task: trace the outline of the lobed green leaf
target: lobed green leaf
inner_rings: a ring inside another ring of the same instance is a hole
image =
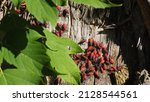
[[[71,40],[70,39],[60,38],[49,32],[45,29],[44,32],[46,36],[47,39],[46,44],[49,49],[47,49],[47,53],[50,58],[50,63],[53,69],[54,70],[59,73],[62,73],[58,75],[64,80],[64,81],[72,84],[79,84],[80,82],[80,72],[78,67],[71,58],[70,55],[70,54],[75,53],[79,53],[84,51],[79,47],[79,45],[75,43]],[[70,49],[68,48],[69,46],[70,48]]]
[[[53,1],[48,0],[50,1],[48,3],[47,0],[24,0],[26,1],[26,5],[28,10],[31,14],[35,16],[36,19],[43,22],[44,21],[49,21],[52,25],[54,28],[57,22],[58,17],[58,13],[55,6],[52,2]]]
[[[20,24],[22,20],[18,18],[19,19],[13,19],[18,17],[14,16],[15,15],[9,15],[4,18],[3,19],[1,24],[0,25],[0,31],[6,32],[1,42],[0,59],[0,66],[1,64],[0,73],[0,84],[9,84],[13,85],[20,84],[26,85],[31,84],[40,84],[42,81],[43,74],[42,71],[44,66],[48,63],[49,63],[49,58],[46,54],[46,50],[45,46],[41,43],[37,41],[37,40],[43,36],[33,29],[29,29],[26,25],[19,24],[20,21]],[[19,22],[14,24],[13,22],[16,22],[13,20],[17,20]],[[9,22],[11,25],[6,26]],[[21,27],[17,25],[22,25],[22,27]],[[6,28],[7,26],[7,30]]]

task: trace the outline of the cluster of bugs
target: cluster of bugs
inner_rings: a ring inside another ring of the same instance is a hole
[[[15,11],[19,16],[25,19],[30,22],[31,25],[34,26],[42,26],[46,28],[48,28],[49,23],[45,21],[39,21],[33,16],[29,13],[26,7],[26,2],[24,1],[22,1],[19,6],[19,8],[16,8]]]
[[[99,74],[100,72],[103,73],[106,71],[109,72],[108,74],[114,73],[122,69],[122,66],[114,66],[115,62],[111,56],[109,54],[107,49],[104,44],[105,43],[100,42],[96,42],[94,39],[90,38],[89,37],[88,42],[85,40],[80,41],[78,44],[82,44],[87,42],[88,44],[88,46],[86,50],[85,48],[85,52],[81,54],[76,54],[72,56],[73,59],[75,63],[79,66],[81,74],[81,77],[82,81],[86,80],[89,76],[93,76],[97,78],[100,78]]]
[[[64,32],[68,29],[68,25],[66,23],[60,24],[62,23],[57,23],[55,30],[54,34],[55,32],[55,36],[56,35],[60,37],[61,37]]]
[[[57,23],[54,33],[56,35],[60,37],[61,37],[64,32],[68,30],[68,26],[67,23]],[[67,8],[63,8],[60,6],[56,6],[57,9],[59,13],[59,17],[67,17],[68,13],[69,15],[69,10]]]
[[[67,17],[69,13],[69,10],[66,8],[63,9],[61,6],[57,5],[56,7],[59,12],[59,17]]]
[[[26,7],[26,2],[24,1],[22,1],[19,6],[19,8],[16,8],[15,11],[18,15],[24,18],[28,21],[29,21],[31,25],[36,26],[42,26],[46,28],[49,28],[49,23],[45,21],[39,21],[33,16],[29,13],[28,12],[27,8]],[[58,36],[62,36],[62,35],[66,30],[67,32],[68,26],[66,23],[61,24],[63,23],[57,23],[54,33],[54,34]],[[59,12],[59,17],[65,17],[69,14],[69,10],[65,8],[65,9],[60,6],[56,6],[56,7]]]

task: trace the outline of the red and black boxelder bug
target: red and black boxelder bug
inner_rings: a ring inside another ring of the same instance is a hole
[[[102,53],[99,49],[98,51],[98,55],[101,56],[102,56]]]
[[[85,67],[86,65],[87,64],[83,62],[81,65],[81,67]]]
[[[93,55],[94,57],[94,53],[91,53],[90,58],[90,60],[94,58]]]
[[[64,9],[64,11],[62,12],[69,13],[69,10],[68,9]]]
[[[60,30],[62,26],[62,24],[61,23],[57,23],[56,29]]]
[[[106,64],[103,64],[103,69],[106,70],[108,68]]]
[[[58,11],[61,11],[61,6],[57,5],[56,7]]]
[[[86,80],[87,79],[87,75],[85,74],[86,73],[82,74],[82,80]]]
[[[82,44],[86,42],[86,39],[84,39],[79,42],[78,43],[78,44]]]
[[[103,48],[101,49],[105,52],[103,53],[107,53],[107,48],[103,47],[105,48]]]
[[[87,75],[89,76],[93,76],[93,72],[88,72]]]
[[[82,72],[86,70],[86,68],[85,67],[81,67],[80,71]]]
[[[62,30],[64,30],[64,31],[68,29],[68,26],[65,22],[62,26]]]
[[[114,60],[111,58],[109,58],[109,62],[112,64],[114,64]]]
[[[117,70],[116,67],[117,66],[113,66],[109,69],[112,71],[116,71]]]
[[[87,50],[89,51],[93,51],[94,49],[94,47],[93,46],[89,46]]]
[[[92,46],[93,44],[93,40],[94,39],[90,38],[88,40],[88,46]]]
[[[88,57],[84,55],[82,55],[82,57],[84,60],[88,60]]]
[[[88,56],[90,56],[91,52],[89,51],[85,54]]]
[[[93,52],[95,56],[97,53],[96,49],[95,48]]]
[[[99,74],[98,71],[95,71],[94,73],[95,77],[99,78]]]
[[[100,60],[100,64],[103,64],[105,61],[103,57],[101,57]]]
[[[100,69],[101,73],[104,73],[104,69],[101,67]]]
[[[94,56],[97,58],[100,56],[97,54]]]
[[[104,43],[102,41],[99,45],[102,49],[105,48]]]
[[[88,67],[92,65],[90,64],[92,64],[90,60],[87,61]]]
[[[109,61],[109,56],[106,52],[104,55],[105,60],[108,61]]]
[[[20,9],[16,9],[15,11],[16,13],[20,13],[21,12]]]
[[[61,35],[65,32],[63,30],[59,30],[59,36],[63,36]]]
[[[64,9],[62,13],[63,16],[66,17],[68,15],[69,11],[68,9]]]
[[[92,67],[91,66],[90,71],[95,71],[95,69],[96,68]]]

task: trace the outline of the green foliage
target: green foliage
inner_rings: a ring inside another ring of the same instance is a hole
[[[45,0],[26,0],[26,2],[27,8],[30,13],[35,16],[37,20],[42,21],[50,21],[53,26],[55,26],[57,22],[58,16],[57,17],[58,13],[54,4],[49,0],[49,2],[48,2]]]
[[[49,62],[49,59],[47,55],[46,54],[46,48],[39,42],[36,41],[43,36],[40,35],[40,34],[33,29],[27,28],[27,25],[24,23],[23,25],[24,20],[14,15],[7,15],[2,21],[2,23],[0,29],[1,31],[5,32],[5,34],[1,42],[1,59],[3,60],[2,62],[4,65],[1,64],[2,69],[1,70],[1,75],[0,80],[1,78],[0,84],[40,84],[41,81],[42,83],[42,79],[43,73],[42,75],[42,70],[45,65],[45,64]],[[6,25],[9,23],[11,23],[11,25]],[[17,24],[14,22],[18,22]],[[10,65],[12,66],[7,66]]]
[[[75,43],[71,40],[66,38],[59,38],[50,32],[48,30],[41,27],[31,27],[26,21],[19,17],[15,15],[9,15],[5,17],[4,17],[2,21],[0,26],[1,34],[4,35],[1,41],[1,53],[0,53],[3,57],[0,58],[5,61],[9,64],[14,66],[15,67],[8,68],[4,66],[1,70],[0,84],[38,84],[42,82],[43,73],[42,72],[43,68],[45,67],[50,69],[57,73],[59,73],[63,80],[69,83],[75,84],[79,84],[80,80],[79,69],[70,57],[69,54],[82,52],[83,50]],[[46,46],[42,43],[38,42],[38,40],[46,37]],[[47,67],[48,63],[53,67],[48,66]],[[70,49],[67,48],[70,47]],[[4,63],[3,60],[2,63]]]
[[[15,14],[13,14],[14,12],[9,12],[0,22],[0,84],[8,85],[13,84],[26,84],[24,85],[33,84],[44,84],[43,79],[44,75],[51,75],[51,73],[54,75],[59,75],[62,79],[62,80],[71,84],[80,84],[80,73],[79,69],[70,56],[71,54],[80,53],[84,51],[74,42],[68,38],[60,38],[56,36],[51,32],[44,28],[39,26],[31,26],[27,21]],[[12,0],[13,4],[19,9],[21,2],[25,1],[28,12],[32,14],[37,20],[42,22],[45,21],[49,21],[54,28],[56,24],[58,17],[58,13],[55,6],[59,5],[63,6],[66,5],[67,0]],[[80,3],[84,4],[98,8],[105,8],[119,6],[119,5],[114,4],[107,0],[72,0],[76,3]],[[15,11],[14,8],[11,10]],[[49,72],[44,73],[48,70]]]
[[[66,5],[66,1],[68,0],[51,0],[57,5],[63,6]]]
[[[75,43],[71,40],[70,39],[60,38],[57,37],[53,34],[45,30],[44,29],[44,33],[46,34],[47,42],[46,40],[46,45],[47,45],[49,49],[48,48],[47,53],[51,60],[50,63],[53,69],[54,70],[59,73],[63,73],[60,75],[63,80],[66,80],[66,82],[74,84],[79,84],[80,82],[80,76],[79,71],[80,73],[79,69],[72,59],[70,58],[69,54],[77,53],[82,52],[84,51]],[[70,50],[67,48],[70,47]]]
[[[44,32],[46,36],[47,40],[46,44],[50,49],[55,50],[55,51],[60,50],[68,52],[68,54],[73,54],[83,52],[83,50],[74,42],[70,39],[68,38],[60,38],[56,36],[47,30],[45,28]],[[68,47],[70,47],[70,50],[68,50]]]
[[[1,34],[4,33],[3,35],[4,35],[2,39],[1,40],[1,49],[2,55],[1,57],[3,61],[3,64],[1,64],[2,69],[1,70],[0,84],[39,84],[39,82],[43,79],[41,78],[42,74],[41,71],[42,67],[44,64],[44,62],[37,61],[39,60],[39,57],[43,57],[44,60],[45,59],[42,52],[45,52],[39,49],[44,49],[41,45],[40,43],[36,42],[36,41],[40,36],[32,30],[28,30],[25,26],[26,24],[24,23],[25,21],[21,19],[17,16],[11,15],[7,15],[9,16],[4,17],[2,21],[0,26]],[[33,53],[34,51],[34,55]]]
[[[79,4],[83,4],[97,8],[104,8],[102,9],[106,8],[109,8],[113,7],[122,6],[122,4],[116,4],[112,3],[108,0],[72,0],[76,3]]]
[[[5,70],[0,69],[1,70],[0,77],[0,84],[11,85],[22,84],[26,85],[35,84],[40,84],[41,81],[42,83],[42,79],[41,75],[42,76],[40,71],[42,67],[41,66],[41,64],[28,56],[23,53],[19,54],[16,58],[14,55],[11,51],[4,47],[2,49],[2,55],[5,57],[2,59],[5,59],[14,65],[15,66],[12,66],[8,67],[3,69]],[[37,64],[40,65],[40,66],[35,65]],[[5,63],[7,62],[2,62]]]
[[[12,0],[13,3],[17,8],[19,5],[23,0]]]

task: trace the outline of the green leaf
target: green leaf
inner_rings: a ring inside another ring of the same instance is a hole
[[[68,38],[62,38],[58,37],[54,34],[45,29],[44,32],[46,36],[47,40],[46,44],[50,49],[55,50],[63,50],[68,51],[68,54],[72,54],[79,53],[83,52],[83,51],[80,46],[70,39]],[[68,46],[70,49],[71,50],[68,50]]]
[[[0,84],[7,85],[33,85],[38,84],[36,85],[40,84],[41,80],[42,80],[40,76],[38,76],[35,74],[30,72],[25,69],[21,68],[14,69],[10,68],[11,69],[7,69],[0,73]]]
[[[5,83],[5,79],[3,73],[1,66],[3,62],[3,55],[0,49],[0,84],[3,83]]]
[[[48,49],[47,52],[47,53],[51,60],[50,62],[51,66],[55,69],[53,70],[56,70],[56,72],[61,73],[63,73],[59,75],[62,79],[62,80],[71,84],[79,84],[80,82],[80,72],[78,67],[77,66],[67,53],[64,51],[58,50],[60,51],[53,51]]]
[[[0,56],[0,63],[1,66],[0,71],[0,84],[39,84],[42,82],[43,72],[42,74],[43,68],[48,62],[49,64],[49,58],[46,54],[46,50],[45,46],[41,43],[37,41],[39,38],[43,37],[43,36],[33,29],[30,29],[25,25],[21,27],[17,26],[21,24],[17,23],[10,22],[10,18],[15,20],[14,17],[14,15],[9,15],[9,17],[4,18],[0,26],[0,31],[1,31],[5,32],[5,36],[3,38],[1,43],[1,47]],[[2,62],[3,64],[5,60],[8,64],[15,66],[14,67],[10,66],[7,66],[3,65],[2,67]],[[15,19],[19,22],[20,22],[19,19]],[[9,23],[12,25],[5,25]],[[8,27],[7,28],[7,29],[4,28]],[[7,18],[8,20],[5,19]],[[3,62],[1,61],[4,60]]]
[[[19,61],[25,60],[25,62],[24,63],[28,62],[26,60],[28,60],[30,64],[25,65],[29,67],[26,67],[33,70],[36,70],[36,68],[41,69],[37,72],[38,75],[42,75],[40,70],[41,70],[42,66],[49,61],[49,59],[46,55],[46,48],[40,43],[35,40],[39,39],[40,35],[35,31],[31,29],[26,30],[22,29],[21,30],[19,29],[14,29],[7,33],[7,34],[4,39],[5,39],[3,45],[13,52],[14,56],[18,56],[15,58],[19,58],[18,62]],[[9,60],[9,56],[6,56],[7,54],[6,55],[4,54],[6,58],[5,61],[6,59],[9,63],[14,64],[16,64]],[[20,63],[17,64],[18,65],[22,65],[21,61]]]
[[[13,30],[15,31],[11,31],[10,35],[5,36],[5,41],[4,46],[6,46],[7,47],[2,47],[2,51],[4,59],[9,63],[16,66],[16,69],[8,69],[4,70],[3,78],[1,77],[2,79],[6,79],[7,81],[7,83],[0,83],[1,84],[39,84],[42,80],[42,75],[43,77],[42,70],[45,64],[49,62],[49,59],[46,54],[46,50],[44,46],[40,43],[36,41],[38,37],[38,33],[30,29],[30,30],[25,33],[27,36],[28,42],[26,42],[26,39],[24,35],[19,31],[15,29]],[[24,32],[23,30],[20,31]],[[24,37],[21,37],[22,36]]]
[[[76,3],[79,4],[83,4],[97,8],[104,8],[102,9],[107,8],[115,7],[122,6],[122,4],[116,4],[112,3],[108,0],[72,0]]]
[[[42,21],[50,21],[50,23],[54,26],[56,25],[58,17],[58,13],[55,6],[51,1],[47,2],[47,0],[26,0],[26,5],[29,12],[33,15],[34,15],[37,20]]]
[[[1,50],[0,51],[0,68],[2,63],[3,62],[3,58]]]
[[[12,68],[6,68],[3,70],[1,70],[0,80],[0,84],[5,84],[16,85],[21,84],[25,85],[34,84],[40,84],[42,81],[42,76],[41,71],[43,66],[36,60],[30,57],[30,56],[23,53],[20,54],[16,57],[11,51],[4,47],[2,47],[2,53],[4,57],[5,60],[10,64],[15,66],[14,68],[10,67]],[[36,54],[34,55],[38,57]]]
[[[13,68],[4,70],[3,79],[6,79],[7,83],[0,83],[1,84],[39,84],[42,80],[42,75],[43,77],[42,70],[45,64],[49,62],[49,59],[46,54],[46,50],[44,46],[40,43],[36,41],[38,37],[38,33],[30,29],[25,33],[28,40],[28,42],[26,42],[26,39],[22,32],[24,32],[23,30],[19,31],[15,29],[13,30],[15,31],[11,31],[10,35],[5,36],[5,41],[4,46],[6,46],[7,47],[2,47],[2,53],[5,60],[9,63],[16,66],[16,69]],[[21,37],[22,36],[24,37]]]
[[[57,5],[63,6],[66,5],[66,0],[51,0]]]
[[[11,0],[16,7],[20,6],[19,5],[23,0]]]
[[[45,29],[44,32],[46,36],[47,40],[46,39],[46,44],[49,49],[47,49],[47,53],[50,58],[50,63],[53,69],[54,70],[58,73],[62,73],[60,74],[59,74],[64,81],[72,84],[79,84],[80,82],[80,73],[79,69],[72,59],[71,58],[69,54],[83,52],[83,51],[79,46],[79,45],[75,43],[71,40],[70,39],[60,38],[51,33]],[[68,45],[70,48],[72,49],[68,49]]]

